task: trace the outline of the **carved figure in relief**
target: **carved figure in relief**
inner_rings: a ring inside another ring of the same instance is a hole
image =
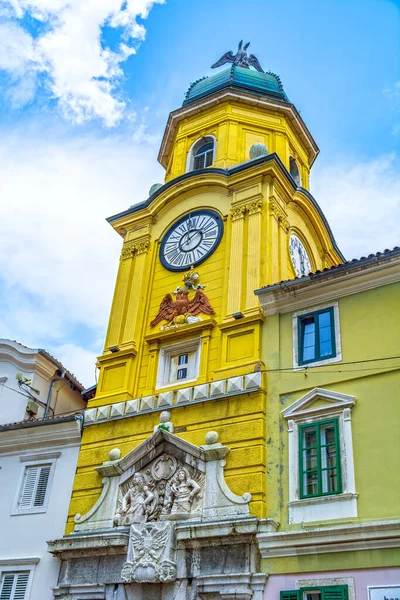
[[[188,471],[184,467],[180,467],[177,471],[173,481],[170,487],[170,498],[166,509],[170,508],[170,514],[179,516],[190,515],[192,508],[192,503],[195,496],[200,492],[201,488],[199,484],[194,479],[190,478]]]
[[[120,513],[116,515],[116,521],[118,525],[127,525],[133,523],[147,522],[149,516],[153,513],[156,508],[158,503],[156,495],[151,491],[144,478],[140,473],[135,473],[132,484],[123,497]]]

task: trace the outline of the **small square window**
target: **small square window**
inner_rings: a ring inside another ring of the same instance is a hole
[[[317,422],[310,425],[306,424],[299,427],[300,493],[300,498],[307,498],[341,493],[342,489],[341,479],[339,434],[338,419],[333,419],[328,421]],[[319,600],[312,598],[305,598],[302,600]]]
[[[335,325],[334,320],[333,309],[332,307],[304,315],[298,317],[298,341],[299,347],[298,352],[299,364],[301,365],[331,358],[336,357],[335,334]]]
[[[170,386],[176,383],[183,383],[186,381],[193,381],[197,378],[199,369],[199,340],[190,340],[192,341],[175,344],[161,348],[160,352],[156,387],[159,388]]]

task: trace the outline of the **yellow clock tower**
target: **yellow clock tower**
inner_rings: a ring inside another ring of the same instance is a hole
[[[206,442],[226,449],[225,480],[233,494],[247,499],[250,518],[267,518],[266,491],[267,448],[265,419],[268,382],[264,372],[265,338],[261,335],[265,319],[253,290],[339,264],[343,259],[320,208],[309,191],[309,173],[319,149],[294,105],[290,102],[277,75],[263,71],[257,59],[240,46],[237,54],[227,53],[215,64],[216,72],[191,84],[182,106],[169,115],[158,158],[166,170],[165,183],[151,187],[149,198],[107,219],[122,239],[122,250],[104,351],[98,360],[100,375],[95,396],[89,403],[66,533],[84,530],[81,515],[93,515],[103,500],[102,478],[120,458],[142,447],[159,427],[192,447],[203,447],[206,432],[218,432]],[[142,495],[145,499],[151,486],[142,484]],[[193,483],[191,495],[198,493]],[[126,521],[119,515],[117,524]]]

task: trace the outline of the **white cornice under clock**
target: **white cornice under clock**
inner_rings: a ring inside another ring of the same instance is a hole
[[[270,316],[300,310],[319,303],[326,302],[372,289],[399,282],[400,278],[400,257],[396,257],[387,263],[365,267],[361,265],[359,270],[346,272],[332,270],[326,278],[316,279],[309,278],[290,281],[287,286],[283,283],[279,288],[275,287],[271,290],[266,289],[257,293],[265,315]]]
[[[383,522],[362,523],[353,525],[342,525],[296,531],[278,532],[263,531],[263,521],[260,522],[257,538],[262,558],[278,558],[290,556],[309,555],[353,551],[396,548],[400,547],[400,519]]]

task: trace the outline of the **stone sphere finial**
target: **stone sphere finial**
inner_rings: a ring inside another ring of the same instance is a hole
[[[219,434],[218,433],[214,431],[211,431],[207,433],[205,437],[205,440],[208,445],[210,445],[218,443],[219,438]]]
[[[119,460],[121,457],[121,453],[120,449],[116,448],[113,448],[109,453],[109,460],[112,461]]]
[[[254,159],[264,155],[268,155],[268,149],[266,145],[261,143],[257,143],[253,145],[252,145],[249,152],[250,159]]]
[[[160,414],[160,422],[162,423],[166,423],[171,420],[171,413],[168,411],[162,411]]]
[[[164,185],[161,183],[155,183],[150,187],[149,192],[149,196],[150,196],[155,193],[158,189],[162,187]]]

